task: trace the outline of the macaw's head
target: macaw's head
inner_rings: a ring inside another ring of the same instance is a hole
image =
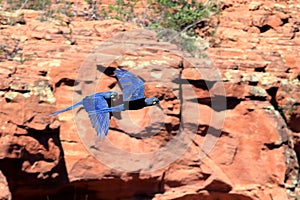
[[[156,97],[149,97],[151,98],[146,98],[145,101],[145,106],[151,106],[155,105],[159,103],[159,99]]]
[[[110,99],[114,99],[118,97],[118,93],[115,91],[110,91],[106,92],[103,96],[105,99],[109,100]]]

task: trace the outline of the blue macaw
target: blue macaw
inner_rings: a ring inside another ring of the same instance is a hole
[[[120,83],[123,95],[123,103],[119,105],[112,107],[108,107],[100,109],[96,109],[92,111],[93,115],[89,115],[94,127],[99,135],[99,133],[105,133],[106,136],[108,130],[104,129],[108,126],[109,122],[109,113],[118,112],[126,110],[136,110],[141,109],[147,106],[151,106],[156,105],[160,100],[156,97],[145,98],[144,93],[144,82],[139,78],[126,70],[122,69],[114,70],[116,76]],[[101,140],[105,137],[100,134]],[[94,120],[98,118],[100,120]]]
[[[136,110],[141,109],[147,106],[152,106],[158,103],[160,100],[156,97],[145,98],[144,93],[144,82],[139,78],[126,70],[122,69],[116,70],[114,70],[115,73],[120,83],[123,95],[123,103],[119,105],[114,107],[106,108],[96,111],[97,113],[110,112],[118,112],[126,110]]]
[[[96,104],[101,104],[102,108],[104,105],[104,107],[108,107],[108,105],[106,106],[107,102],[108,101],[117,97],[118,95],[119,94],[115,91],[110,91],[106,92],[101,92],[95,93],[84,98],[80,101],[74,104],[73,105],[58,111],[50,114],[49,116],[54,116],[64,112],[72,109],[81,105],[84,105],[84,107],[85,109],[85,105],[88,105],[87,102],[91,101],[90,100],[90,99],[94,99]],[[106,105],[104,102],[105,99]]]
[[[98,93],[85,97],[83,100],[69,107],[51,114],[51,116],[64,112],[80,105],[83,105],[85,110],[88,114],[92,124],[100,138],[103,139],[107,134],[109,128],[109,124],[110,114],[108,113],[118,112],[126,110],[136,110],[141,109],[148,106],[156,105],[160,100],[156,97],[145,98],[144,93],[144,83],[141,79],[124,69],[120,69],[118,70],[114,70],[116,76],[120,83],[123,94],[123,103],[119,105],[113,107],[109,107],[107,101],[119,95],[114,91]]]
[[[58,111],[51,114],[48,116],[54,116],[72,109],[81,105],[83,105],[84,108],[89,115],[90,118],[94,128],[97,130],[97,135],[98,133],[101,137],[105,137],[101,135],[105,135],[108,131],[109,125],[108,127],[109,121],[109,113],[107,113],[103,114],[103,117],[100,116],[96,118],[95,115],[95,110],[99,110],[104,108],[108,108],[111,104],[111,99],[117,98],[118,94],[116,91],[109,91],[105,92],[101,92],[95,93],[84,98],[80,101],[74,104],[73,105]],[[96,126],[98,123],[99,125],[98,121],[105,125],[100,127]],[[106,115],[108,115],[108,118],[106,118]]]

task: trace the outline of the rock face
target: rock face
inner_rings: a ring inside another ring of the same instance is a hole
[[[81,21],[53,23],[36,21],[39,12],[25,11],[22,26],[1,25],[1,34],[7,36],[0,42],[18,46],[19,50],[10,49],[1,57],[0,80],[0,141],[1,199],[188,199],[240,199],[244,200],[259,199],[288,199],[294,196],[298,181],[298,166],[296,153],[300,153],[298,140],[299,126],[299,53],[297,49],[299,39],[297,3],[292,1],[287,5],[283,2],[266,2],[228,1],[224,5],[216,35],[219,44],[207,50],[210,58],[193,58],[170,41],[159,39],[154,31],[147,31],[119,21]],[[161,108],[151,107],[140,110],[113,114],[107,139],[99,141],[84,109],[79,109],[63,113],[56,117],[50,117],[46,114],[65,107],[94,92],[113,89],[122,94],[115,77],[109,73],[108,68],[124,67],[145,80],[145,96],[159,96]]]
[[[299,132],[299,84],[300,62],[298,50],[299,44],[299,7],[297,1],[270,1],[266,2],[262,1],[258,1],[246,3],[248,1],[226,1],[222,6],[222,16],[215,37],[218,38],[215,42],[215,47],[208,50],[210,56],[216,65],[224,74],[225,79],[236,82],[244,82],[262,87],[270,95],[273,106],[282,113],[290,129],[295,132]]]

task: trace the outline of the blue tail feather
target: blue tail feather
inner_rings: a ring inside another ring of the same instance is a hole
[[[71,106],[58,111],[51,114],[48,116],[54,116],[64,112],[70,110],[83,104],[82,100],[77,103],[75,103],[75,104]]]

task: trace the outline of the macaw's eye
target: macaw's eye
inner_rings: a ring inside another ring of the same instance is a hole
[[[111,93],[111,98],[113,98],[117,97],[117,94],[115,93]]]

